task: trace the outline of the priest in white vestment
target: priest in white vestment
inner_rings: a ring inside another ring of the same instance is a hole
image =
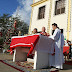
[[[62,58],[63,59],[62,61],[64,64],[64,57],[63,53],[64,41],[63,29],[59,29],[61,30],[61,46]]]
[[[57,28],[57,24],[53,23],[55,24],[52,24],[53,31],[54,30],[55,30],[52,36],[51,37],[55,42],[55,55],[51,55],[50,60],[51,58],[50,65],[55,67],[59,69],[63,69],[63,64],[62,60],[63,60],[62,56],[61,45],[61,33],[60,29]],[[52,63],[53,63],[53,64],[52,65]]]

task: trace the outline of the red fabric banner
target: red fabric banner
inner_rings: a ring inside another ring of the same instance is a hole
[[[17,47],[31,47],[29,52],[27,56],[29,56],[29,54],[31,54],[36,44],[39,39],[39,35],[32,35],[30,36],[23,36],[17,37],[13,37],[10,45],[11,52],[12,54],[12,50],[13,50]]]

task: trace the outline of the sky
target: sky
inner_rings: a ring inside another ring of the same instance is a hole
[[[0,15],[5,14],[3,13],[8,14],[9,14],[13,16],[14,17],[18,14],[19,17],[20,15],[20,19],[24,21],[29,24],[30,20],[31,8],[30,4],[31,5],[33,1],[34,0],[0,0]]]

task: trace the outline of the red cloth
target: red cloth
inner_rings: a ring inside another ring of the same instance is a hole
[[[40,34],[44,35],[44,33],[42,31]],[[51,35],[47,35],[46,31],[45,33],[46,35],[44,36],[49,36]]]
[[[69,46],[64,46],[63,49],[63,54],[66,53],[68,54],[69,52]]]
[[[44,32],[39,33],[43,35],[44,35]],[[47,33],[45,31],[45,33],[47,37]]]
[[[64,46],[63,49],[63,54],[66,53],[68,54],[69,52],[69,46]],[[51,55],[55,55],[56,54],[54,53]],[[54,51],[55,52],[55,48]]]
[[[20,37],[12,38],[12,40],[10,46],[11,51],[15,49],[15,47],[31,47],[29,52],[27,56],[29,56],[29,54],[31,54],[34,48],[34,47],[36,44],[39,38],[39,35],[31,35],[33,36]]]

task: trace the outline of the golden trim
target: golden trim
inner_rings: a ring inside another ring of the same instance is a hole
[[[28,34],[32,33],[31,32],[31,26],[32,20],[33,12],[33,8],[32,6],[31,16],[30,21],[29,30]]]
[[[31,15],[30,22],[28,34],[32,33],[31,32],[31,25],[33,13],[33,6],[32,8]],[[33,0],[33,4],[35,1],[36,0]]]
[[[70,19],[71,7],[71,0],[68,0],[68,20],[67,31],[67,39],[69,39],[69,35],[70,25]]]
[[[33,4],[35,1],[36,0],[33,0]]]
[[[39,1],[31,5],[33,7],[45,2],[49,0],[42,0],[40,1]]]
[[[50,0],[50,8],[49,13],[48,24],[47,32],[49,33],[50,31],[50,26],[51,18],[52,6],[52,0]]]

